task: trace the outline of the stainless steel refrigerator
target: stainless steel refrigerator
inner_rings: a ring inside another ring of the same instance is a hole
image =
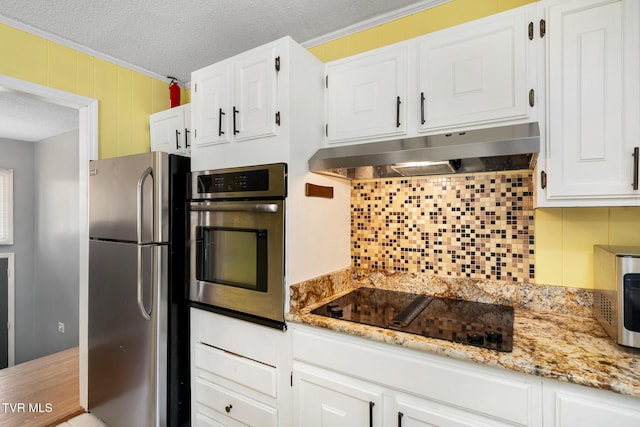
[[[189,159],[160,152],[151,152],[90,162],[89,183],[90,252],[89,257],[88,395],[89,411],[112,427],[171,426],[189,426],[189,323],[186,302],[186,217],[187,177],[190,167]]]

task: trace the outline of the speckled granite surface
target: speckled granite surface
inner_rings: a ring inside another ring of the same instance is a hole
[[[301,283],[292,286],[291,309],[286,320],[325,328],[377,341],[507,369],[640,397],[640,350],[625,348],[614,343],[591,315],[592,294],[589,290],[499,282],[444,278],[426,275],[385,273],[349,269]],[[349,322],[310,314],[311,310],[326,302],[361,286],[381,288],[475,301],[515,306],[514,335],[514,347],[512,352],[506,353]]]

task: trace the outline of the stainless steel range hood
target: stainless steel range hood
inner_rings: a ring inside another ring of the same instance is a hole
[[[459,132],[455,132],[404,139],[325,148],[318,150],[309,161],[309,169],[314,172],[351,179],[359,179],[475,172],[529,169],[534,167],[540,143],[538,122]]]

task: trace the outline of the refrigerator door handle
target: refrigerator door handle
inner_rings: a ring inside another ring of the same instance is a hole
[[[143,214],[144,216],[143,207],[143,186],[145,181],[149,176],[153,176],[152,171],[153,171],[152,167],[148,167],[141,175],[138,181],[137,186],[137,197],[136,224],[137,242],[139,245],[143,243]]]
[[[143,298],[143,252],[143,247],[138,244],[137,253],[137,301],[138,307],[143,318],[147,320],[151,320],[151,315],[153,307],[153,297],[151,298],[152,304],[148,312],[146,308],[145,309]]]

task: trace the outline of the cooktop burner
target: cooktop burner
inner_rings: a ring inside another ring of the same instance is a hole
[[[437,338],[505,352],[512,352],[513,336],[513,307],[506,306],[434,297],[410,293],[370,288],[359,288],[312,311],[313,314],[410,333],[427,337]]]

